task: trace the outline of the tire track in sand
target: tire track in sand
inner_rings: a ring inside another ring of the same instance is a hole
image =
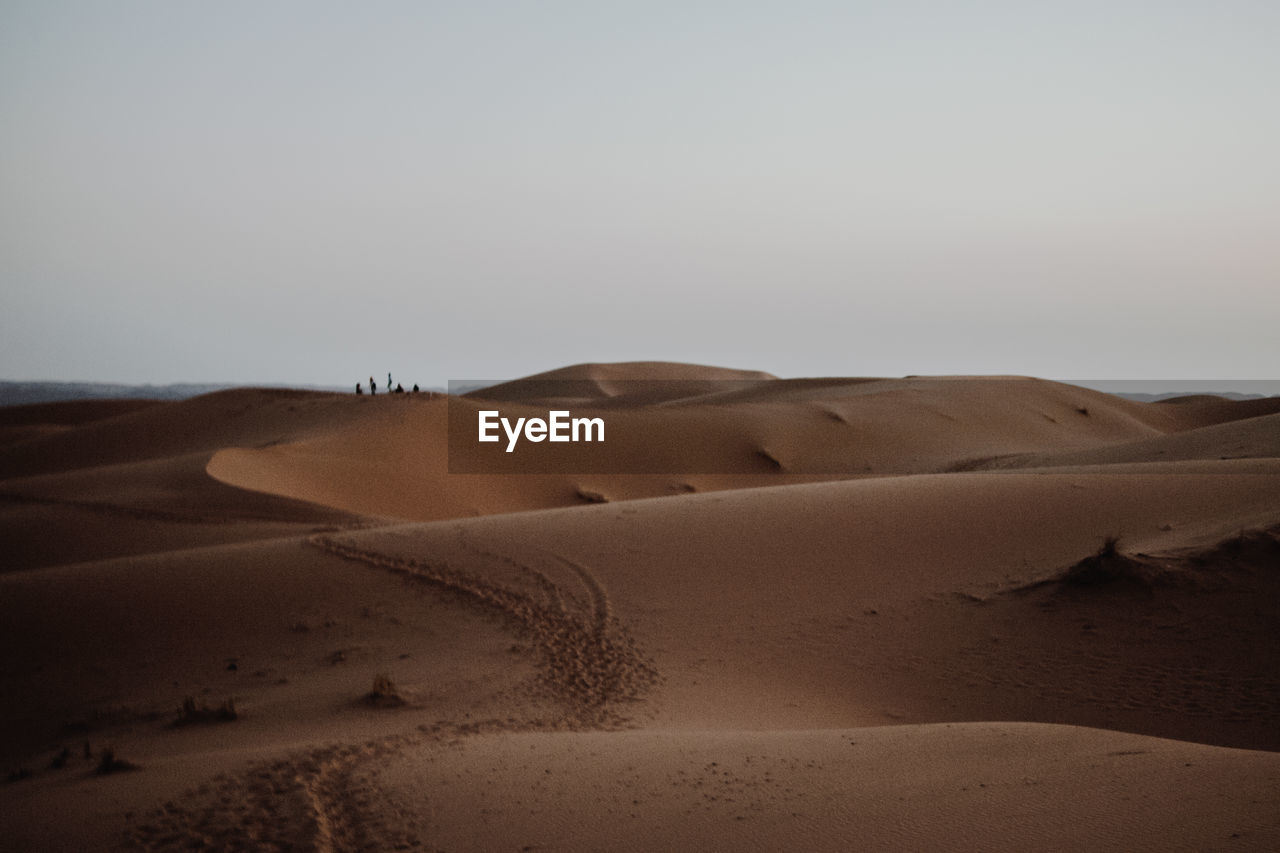
[[[415,747],[457,748],[464,739],[484,734],[555,729],[555,724],[540,720],[490,719],[463,723],[444,721],[418,725],[414,731],[354,744],[330,744],[253,762],[241,773],[223,773],[144,814],[124,835],[123,849],[150,851],[202,850],[271,851],[307,850],[322,853],[436,849],[421,838],[428,829],[421,814],[388,805],[379,795],[380,760]]]
[[[631,637],[615,619],[606,591],[587,568],[557,555],[549,555],[584,586],[590,604],[585,614],[568,605],[568,595],[544,572],[510,558],[463,543],[470,552],[498,560],[531,578],[544,593],[540,596],[443,562],[428,562],[412,557],[395,556],[340,541],[328,535],[315,535],[305,541],[331,554],[390,570],[462,595],[478,606],[495,611],[512,621],[539,651],[542,682],[563,702],[571,724],[587,727],[618,725],[625,721],[617,705],[638,700],[654,685],[658,675],[652,661],[642,654]]]
[[[125,848],[150,851],[204,849],[231,850],[314,850],[323,853],[350,850],[416,849],[422,846],[409,830],[383,818],[368,800],[373,785],[363,765],[422,740],[422,735],[396,735],[364,743],[328,745],[250,764],[243,773],[222,774],[145,815],[126,835]]]
[[[588,599],[592,630],[594,635],[602,635],[613,622],[612,605],[605,588],[588,568],[556,553],[531,545],[527,547],[544,558],[568,570],[573,578],[582,588]],[[482,547],[459,534],[460,545],[478,556],[498,561],[530,577],[541,588],[547,591],[549,598],[561,611],[565,611],[564,596],[561,589],[547,573],[506,555]]]
[[[614,621],[612,605],[606,591],[594,574],[582,565],[560,555],[543,551],[546,555],[567,567],[576,575],[585,588],[592,603],[592,626],[597,635],[603,634]]]

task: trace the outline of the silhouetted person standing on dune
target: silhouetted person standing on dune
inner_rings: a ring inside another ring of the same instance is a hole
[[[370,388],[370,395],[376,395],[377,387],[372,375],[369,380]]]

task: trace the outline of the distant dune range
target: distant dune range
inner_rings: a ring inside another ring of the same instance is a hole
[[[457,397],[234,389],[178,401],[86,401],[0,408],[0,699],[1,839],[15,849],[177,848],[428,849],[1280,849],[1280,398],[1236,400],[1199,396],[1147,404],[1061,383],[1016,377],[785,380],[754,372],[660,363],[573,366]],[[533,414],[557,406],[608,413],[605,445],[560,447],[548,474],[448,474],[447,425],[487,406]],[[139,769],[111,767],[104,748]],[[236,720],[216,721],[230,699]]]

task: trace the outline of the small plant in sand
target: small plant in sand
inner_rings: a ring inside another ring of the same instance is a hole
[[[106,775],[115,773],[140,769],[137,764],[118,757],[112,747],[105,747],[100,753],[99,762],[95,770],[98,775]]]
[[[371,690],[366,696],[367,701],[379,707],[397,707],[406,704],[406,700],[401,696],[395,684],[387,674],[379,673],[374,678]]]
[[[235,707],[234,699],[229,698],[216,708],[212,708],[206,705],[198,705],[193,697],[188,696],[184,698],[174,725],[185,725],[199,723],[207,723],[230,722],[238,719],[238,713]]]
[[[1110,583],[1121,578],[1133,579],[1133,566],[1130,560],[1118,551],[1119,537],[1114,535],[1108,535],[1095,554],[1080,561],[1069,568],[1062,578],[1064,582],[1078,586],[1097,586]]]

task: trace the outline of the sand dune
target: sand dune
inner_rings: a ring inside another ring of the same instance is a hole
[[[1011,454],[971,460],[956,466],[960,470],[1097,465],[1110,465],[1159,461],[1213,460],[1264,458],[1280,457],[1280,414],[1264,414],[1251,417],[1214,423],[1177,432],[1092,448],[1060,451]]]
[[[1188,425],[1202,426],[1274,414],[1280,411],[1280,398],[1274,397],[1240,400],[1234,400],[1208,395],[1195,395],[1161,400],[1159,405],[1177,408],[1179,419]]]
[[[752,386],[775,381],[776,377],[764,372],[667,362],[631,362],[612,364],[580,364],[536,374],[516,380],[494,384],[465,396],[492,401],[540,403],[551,401],[566,401],[644,405],[696,396],[723,389],[725,385]]]
[[[0,410],[0,530],[6,557],[0,577],[0,759],[14,778],[0,788],[0,838],[12,849],[397,849],[1273,849],[1280,844],[1280,687],[1273,656],[1280,617],[1280,450],[1275,402],[1190,398],[1146,405],[1059,383],[1016,377],[782,380],[758,373],[660,363],[574,366],[457,398],[235,390],[175,403],[82,404]],[[448,419],[498,401],[518,412],[562,404],[609,414],[610,459],[557,458],[546,473],[449,474]]]
[[[1227,418],[1233,406],[1142,404],[1059,383],[1013,378],[924,378],[904,380],[739,380],[708,386],[693,373],[677,379],[679,404],[654,405],[648,387],[665,385],[649,377],[658,367],[639,372],[641,388],[612,409],[576,408],[575,414],[607,413],[611,438],[603,445],[566,447],[533,475],[495,449],[486,459],[503,475],[450,476],[449,461],[465,470],[482,463],[475,444],[448,460],[447,430],[473,431],[477,412],[494,404],[475,399],[447,401],[403,396],[348,401],[360,418],[346,412],[319,435],[312,420],[300,420],[296,429],[306,438],[281,438],[265,447],[237,446],[218,451],[211,459],[208,473],[228,484],[360,512],[427,520],[784,483],[994,467],[1051,465],[1061,453],[1065,464],[1116,461],[1218,457],[1210,435],[1174,440],[1180,432]],[[564,389],[538,377],[520,394],[512,382],[503,393],[520,401],[503,409],[515,415],[545,415],[547,406],[564,405],[564,398],[539,396]],[[1219,426],[1220,434],[1238,436],[1230,455],[1271,455],[1275,438],[1268,422]],[[577,368],[566,382],[599,381]],[[1169,455],[1168,447],[1195,447],[1199,450]],[[701,382],[694,397],[684,382]]]
[[[1280,517],[1279,464],[1208,474],[1009,474],[883,478],[694,495],[587,508],[494,516],[457,523],[333,535],[357,551],[396,560],[425,555],[451,566],[508,571],[511,563],[553,578],[571,592],[579,586],[560,563],[589,568],[595,583],[629,608],[615,608],[641,647],[655,655],[671,705],[656,699],[647,706],[660,724],[777,726],[948,720],[962,706],[968,719],[1021,719],[1098,725],[1223,744],[1277,747],[1268,719],[1280,708],[1280,687],[1254,643],[1277,615],[1258,602],[1279,600],[1266,567],[1278,562],[1280,547],[1250,556],[1239,566],[1217,559],[1224,578],[1209,600],[1196,582],[1146,591],[1119,584],[1067,604],[1014,594],[1095,554],[1109,535],[1118,535],[1124,553],[1211,553],[1243,529],[1256,530]],[[1169,634],[1121,656],[1114,650],[1163,629]],[[1191,661],[1231,661],[1210,677]]]
[[[84,400],[0,407],[0,426],[34,425],[49,426],[77,426],[161,405],[158,401],[142,399],[110,399],[106,400]]]
[[[235,446],[260,446],[322,433],[344,422],[355,422],[368,413],[351,404],[361,402],[345,395],[272,389],[239,389],[206,395],[179,402],[157,404],[86,422],[74,430],[0,448],[0,477],[13,477],[156,459]],[[77,403],[85,408],[109,405],[110,401]]]
[[[0,447],[50,437],[84,424],[156,405],[156,401],[144,400],[97,400],[23,405],[0,407]]]
[[[1279,763],[1273,754],[1224,751],[1196,745],[1093,730],[1025,724],[951,724],[788,732],[648,731],[609,735],[515,734],[465,741],[454,748],[402,751],[369,787],[371,798],[385,797],[402,807],[412,804],[410,792],[429,791],[438,801],[432,828],[442,848],[491,849],[498,847],[641,850],[664,849],[957,849],[1157,849],[1174,837],[1187,848],[1263,847],[1280,841],[1280,831],[1263,815],[1280,804],[1275,785]],[[1165,836],[1152,840],[1152,815],[1170,815]],[[1138,788],[1145,794],[1139,808],[1127,797]]]

